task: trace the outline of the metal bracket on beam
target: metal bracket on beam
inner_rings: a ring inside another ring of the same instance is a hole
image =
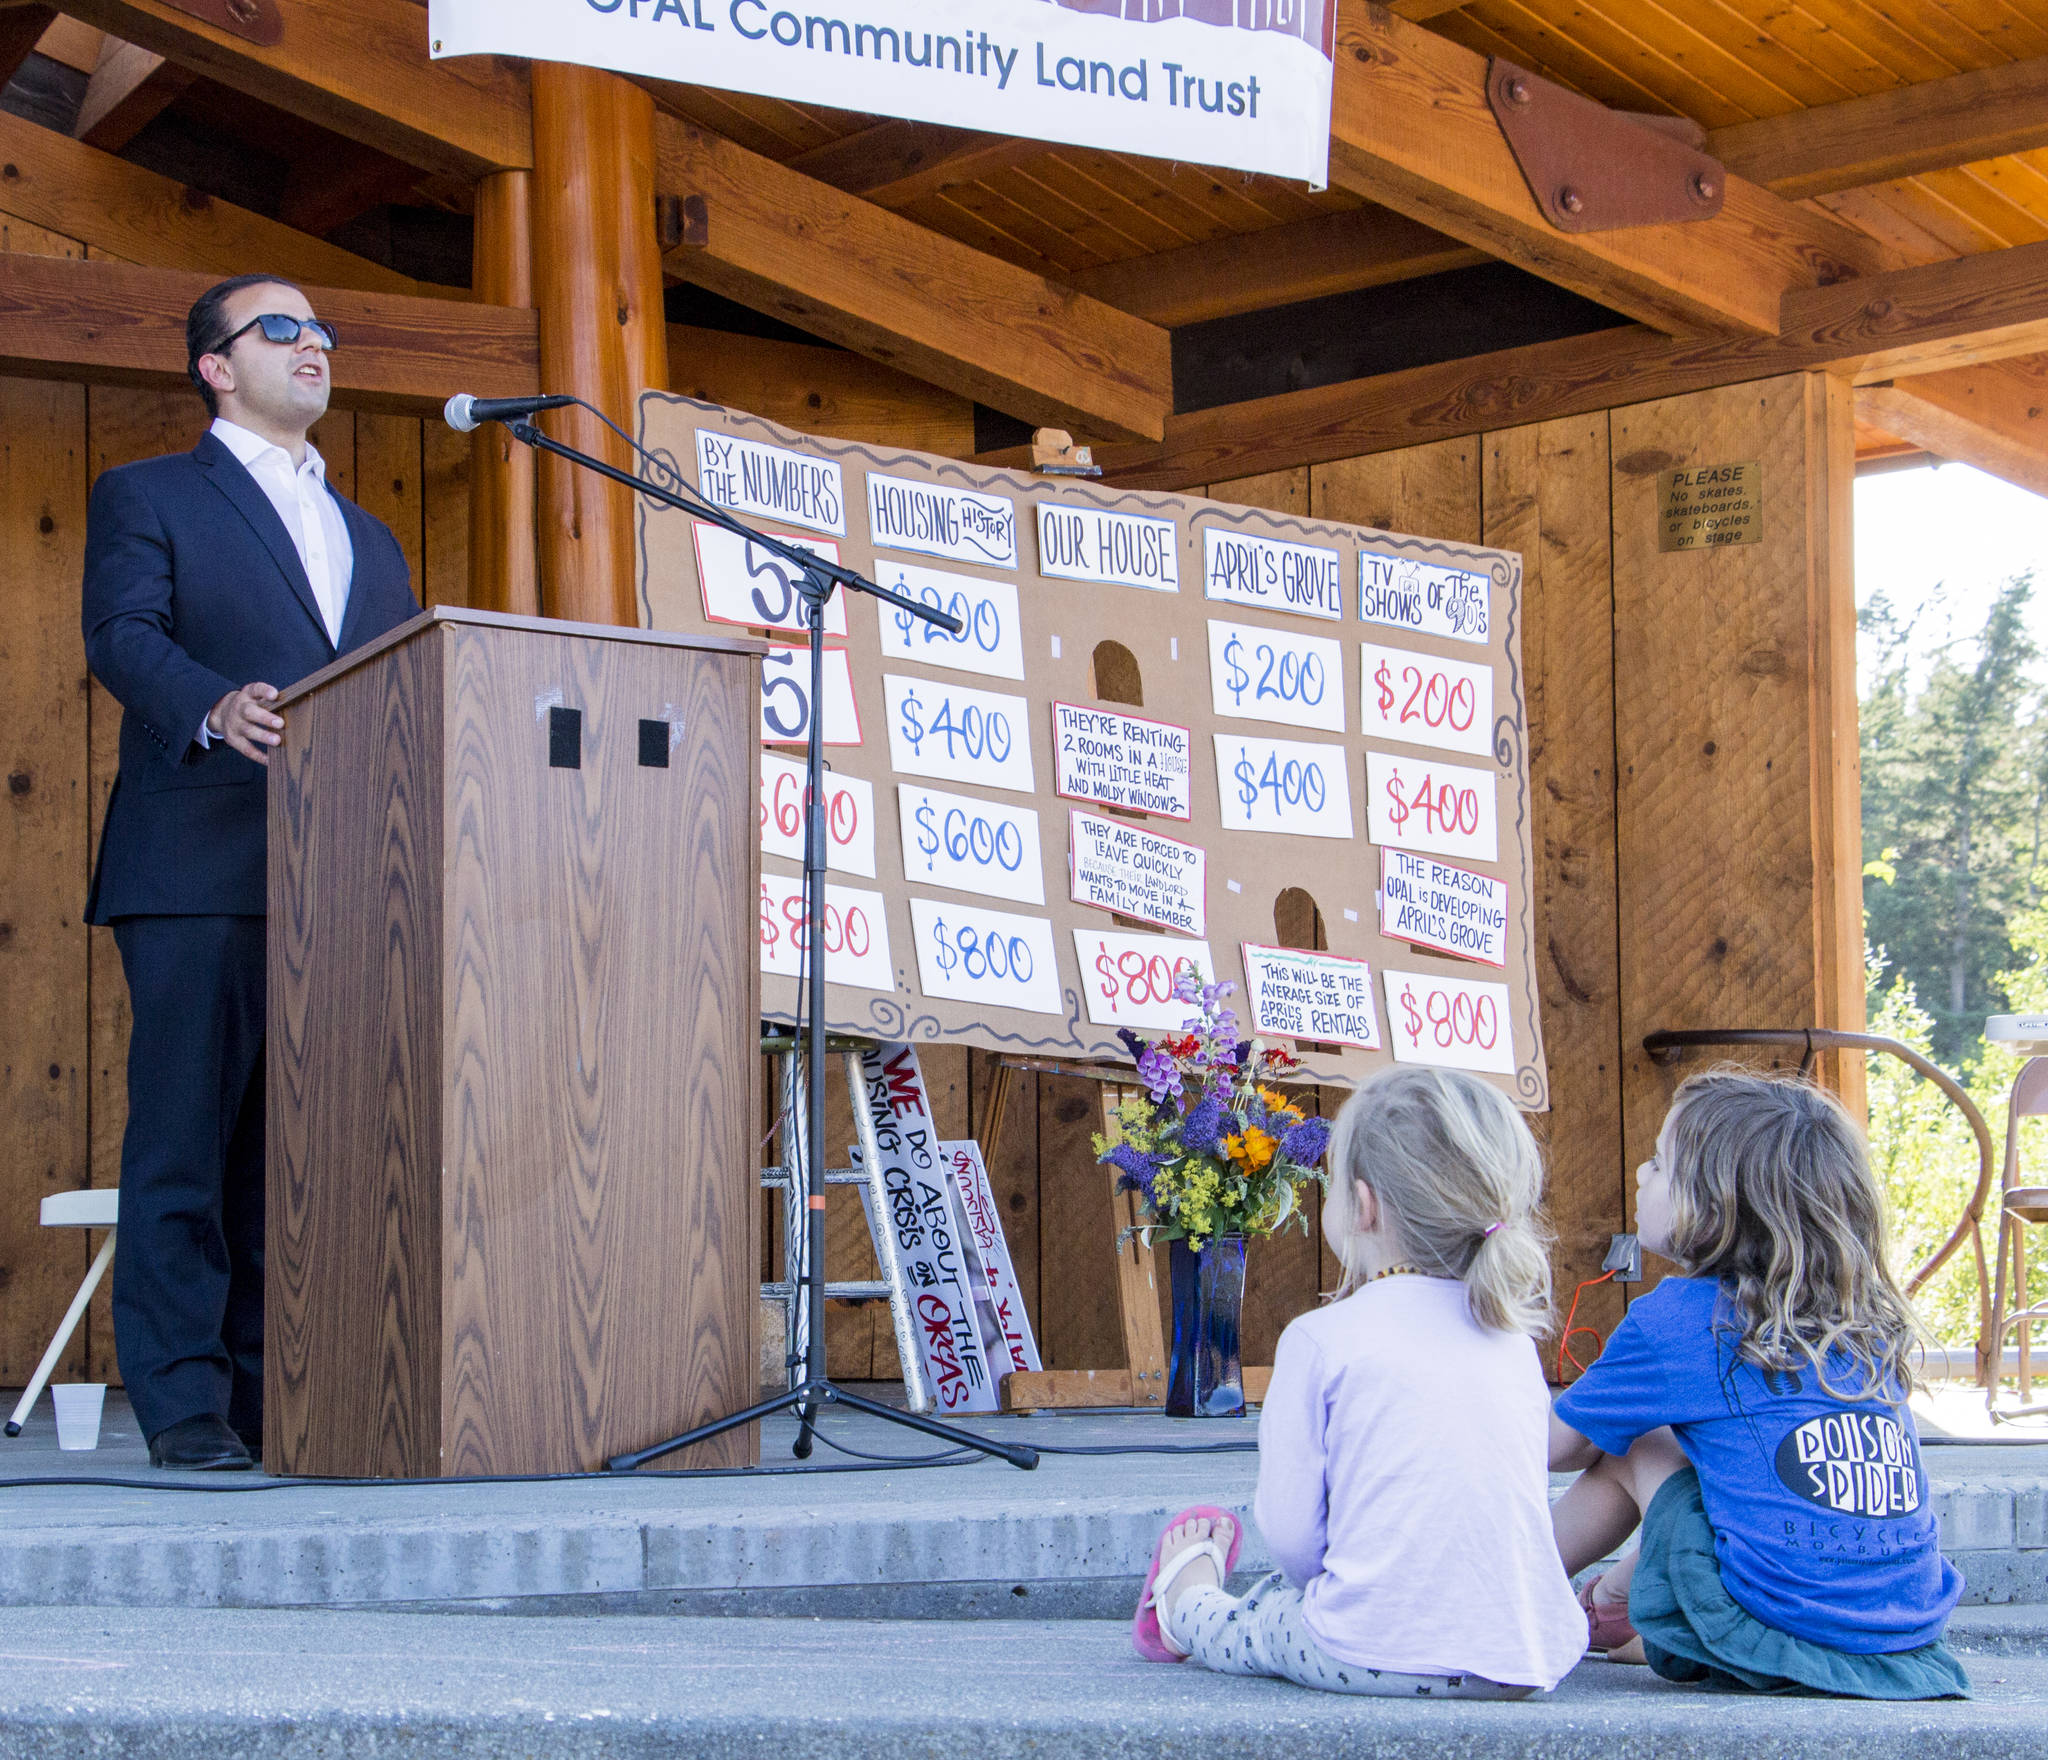
[[[1615,111],[1496,57],[1489,62],[1486,88],[1489,105],[1541,211],[1559,231],[1576,234],[1711,218],[1722,210],[1728,178],[1722,165],[1699,147],[1700,130],[1683,119],[1643,116]]]
[[[166,5],[259,47],[275,47],[283,38],[283,20],[276,0],[163,0]]]

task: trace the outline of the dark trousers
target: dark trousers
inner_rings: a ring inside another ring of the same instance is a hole
[[[263,1350],[265,919],[239,916],[153,916],[118,919],[113,927],[130,994],[133,1022],[128,1069],[129,1110],[122,1151],[119,1227],[112,1279],[112,1306],[120,1370],[142,1432],[147,1438],[184,1419],[214,1413],[248,1436],[261,1432]]]

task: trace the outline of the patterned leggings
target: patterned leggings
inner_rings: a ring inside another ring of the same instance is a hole
[[[1275,1571],[1260,1579],[1242,1599],[1214,1586],[1192,1587],[1175,1602],[1171,1619],[1172,1637],[1189,1651],[1189,1659],[1212,1671],[1236,1675],[1277,1677],[1320,1690],[1370,1696],[1516,1700],[1533,1696],[1538,1689],[1500,1684],[1475,1675],[1420,1675],[1368,1668],[1336,1660],[1321,1650],[1302,1617],[1302,1593]]]

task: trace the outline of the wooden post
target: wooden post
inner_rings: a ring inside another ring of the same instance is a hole
[[[470,495],[469,603],[478,608],[532,615],[540,611],[535,534],[535,461],[531,450],[515,441],[501,424],[488,424],[473,435]],[[513,169],[484,176],[476,186],[473,294],[482,303],[530,307],[534,302],[532,258],[531,172]]]
[[[660,256],[655,229],[654,106],[647,93],[618,76],[588,68],[536,61],[533,65],[533,283],[540,320],[543,389],[582,395],[628,432],[634,432],[638,394],[668,383]],[[632,494],[566,462],[542,459],[539,470],[541,601],[549,615],[593,622],[638,623],[635,566],[636,515]],[[585,411],[564,410],[549,418],[550,432],[568,444],[626,468],[629,449]]]

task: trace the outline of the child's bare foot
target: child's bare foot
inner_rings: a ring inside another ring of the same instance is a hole
[[[1163,1578],[1175,1557],[1206,1540],[1212,1540],[1227,1557],[1236,1532],[1234,1520],[1226,1516],[1215,1520],[1208,1517],[1193,1517],[1169,1530],[1163,1538],[1160,1551],[1160,1573]],[[1205,1586],[1223,1587],[1221,1574],[1212,1558],[1200,1556],[1190,1560],[1170,1582],[1159,1608],[1161,1625],[1166,1627],[1180,1598],[1193,1589]]]

